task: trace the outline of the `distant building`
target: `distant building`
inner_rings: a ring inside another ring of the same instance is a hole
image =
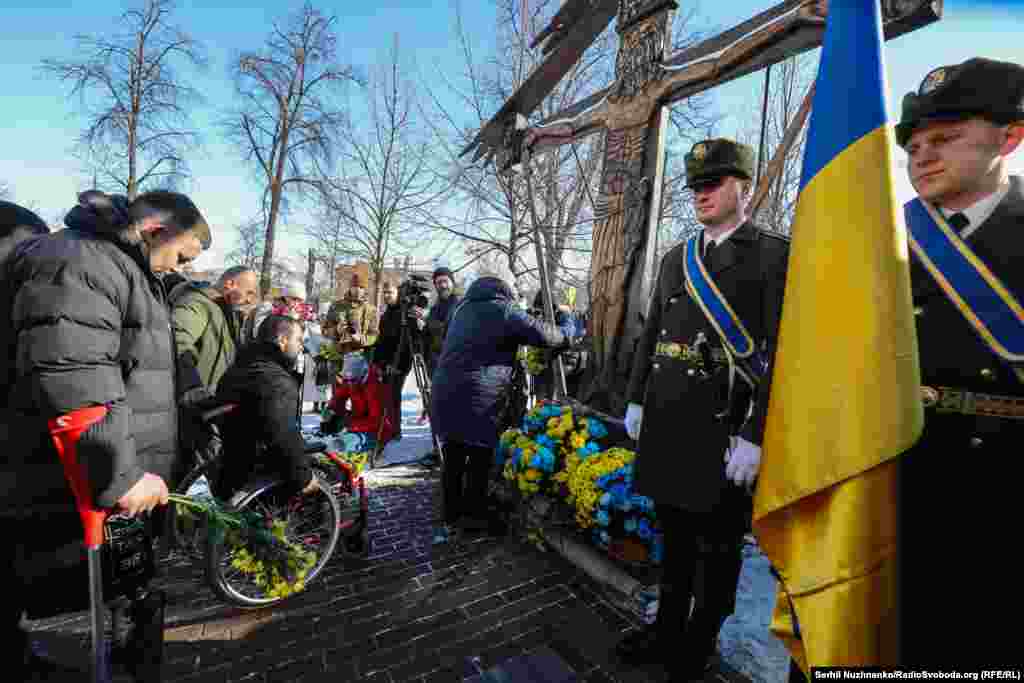
[[[344,264],[336,267],[335,276],[335,299],[343,299],[349,290],[353,274],[358,273],[364,277],[368,284],[368,290],[371,300],[376,289],[376,279],[367,261],[358,261],[352,264]],[[385,266],[381,274],[382,282],[389,282],[397,286],[411,275],[423,275],[429,279],[435,267],[433,262],[414,262],[409,256],[403,258],[393,258],[393,266],[389,267]]]

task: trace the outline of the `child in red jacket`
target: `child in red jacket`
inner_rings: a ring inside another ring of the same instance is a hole
[[[384,406],[390,389],[382,380],[382,373],[378,367],[369,365],[364,356],[359,353],[346,354],[341,376],[334,384],[332,398],[324,415],[324,423],[340,420],[346,429],[342,437],[345,452],[355,453],[373,450],[378,442],[378,435],[384,444],[394,436],[393,420],[384,416]]]

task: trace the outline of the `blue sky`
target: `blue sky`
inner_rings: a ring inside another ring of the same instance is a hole
[[[33,206],[47,220],[54,221],[74,202],[75,194],[89,182],[70,153],[82,122],[64,87],[39,75],[36,68],[43,58],[71,58],[75,33],[97,34],[112,31],[125,4],[115,0],[97,0],[91,3],[66,0],[6,0],[0,32],[0,81],[5,84],[3,125],[0,130],[0,179],[13,188],[15,201]],[[216,267],[232,246],[232,226],[254,215],[257,205],[256,185],[242,167],[234,150],[222,141],[213,125],[233,96],[226,68],[232,52],[260,45],[271,23],[301,5],[301,1],[239,0],[182,1],[175,19],[207,46],[211,68],[193,81],[208,99],[206,105],[195,112],[193,119],[206,136],[204,148],[192,158],[192,195],[217,231],[214,248],[199,261],[201,267]],[[322,9],[339,16],[340,58],[365,70],[385,58],[393,33],[399,32],[401,49],[420,80],[439,93],[445,90],[439,73],[459,74],[463,65],[452,32],[454,13],[452,0],[334,0],[315,3]],[[946,0],[945,18],[937,24],[888,43],[885,54],[890,90],[890,109],[896,116],[902,94],[917,87],[922,77],[933,68],[979,55],[1024,63],[1019,27],[1024,24],[1024,2],[974,2]],[[771,0],[731,0],[725,3],[702,0],[696,4],[698,27],[710,30],[727,28],[774,4]],[[728,136],[744,124],[736,114],[749,105],[750,94],[762,78],[756,74],[724,86],[715,93],[716,106],[728,116],[719,132]],[[494,35],[495,10],[488,0],[463,0],[464,23],[480,54],[485,52]],[[294,234],[285,234],[284,251],[299,255],[305,242]],[[901,169],[896,172],[899,197],[908,198],[911,192]],[[1024,174],[1024,154],[1017,155],[1012,166]],[[290,222],[292,228],[304,219],[297,214]],[[895,151],[897,164],[903,159],[902,151]]]

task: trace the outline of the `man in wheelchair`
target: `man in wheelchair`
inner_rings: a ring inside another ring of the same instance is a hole
[[[383,373],[378,366],[369,364],[362,353],[350,353],[345,356],[342,371],[334,384],[332,398],[322,416],[321,433],[335,434],[342,430],[343,450],[348,453],[360,453],[374,450],[378,443],[386,443],[395,435],[394,419],[384,411],[385,402],[390,398],[390,388],[383,380]]]
[[[217,402],[238,404],[238,408],[224,417],[221,428],[224,453],[211,487],[217,498],[228,500],[233,493],[243,487],[257,470],[282,477],[304,494],[315,493],[317,486],[296,417],[296,408],[300,386],[294,371],[298,357],[302,352],[302,326],[293,318],[281,315],[269,315],[261,324],[256,333],[256,339],[245,347],[221,380],[217,392]]]

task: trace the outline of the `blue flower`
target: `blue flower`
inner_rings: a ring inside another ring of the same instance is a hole
[[[664,546],[662,534],[659,534],[654,537],[650,550],[650,556],[652,561],[661,564],[664,554]]]
[[[603,423],[596,419],[591,417],[586,418],[588,429],[588,433],[595,438],[601,438],[607,435],[607,430]]]
[[[599,539],[602,544],[607,545],[610,539],[608,532],[603,529],[599,531]]]
[[[542,465],[542,455],[538,452],[533,455],[530,461],[530,466],[537,469],[541,469]]]
[[[538,446],[545,447],[550,447],[554,446],[554,442],[550,437],[545,434],[542,434],[535,439]]]
[[[640,538],[646,540],[651,538],[653,534],[653,531],[649,523],[646,519],[641,519],[639,523],[638,534]]]
[[[610,522],[610,518],[606,510],[602,509],[597,514],[595,517],[595,521],[602,526],[608,526]]]
[[[640,510],[645,513],[653,511],[654,507],[653,501],[648,497],[635,494],[631,496],[631,503]]]
[[[599,505],[606,507],[610,504],[612,499],[610,493],[603,493],[599,500]]]

